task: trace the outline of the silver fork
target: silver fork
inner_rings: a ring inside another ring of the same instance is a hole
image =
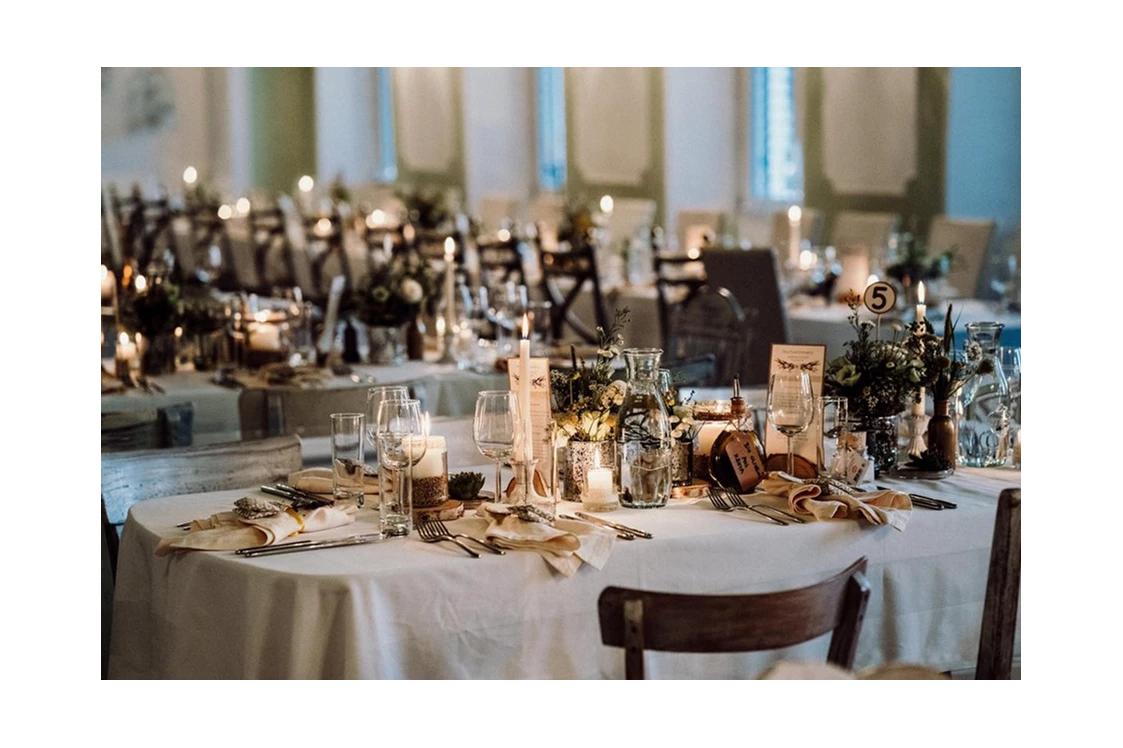
[[[795,515],[775,507],[761,503],[751,505],[747,504],[738,492],[731,489],[722,489],[734,507],[740,507],[754,510],[758,510],[758,513],[764,511],[775,512],[790,520],[804,525],[805,520]]]
[[[433,543],[443,541],[447,541],[452,542],[459,546],[472,557],[479,558],[479,554],[464,543],[456,538],[442,531],[431,522],[421,522],[416,526],[421,537],[424,541]]]
[[[746,511],[751,511],[774,523],[785,527],[788,523],[783,521],[750,507],[746,506],[732,505],[725,494],[724,489],[719,489],[713,486],[709,490],[709,497],[712,503],[717,509],[727,512],[731,512],[737,509],[742,509]]]
[[[441,533],[456,538],[461,538],[473,541],[481,545],[493,553],[500,555],[505,555],[506,551],[494,544],[485,540],[477,538],[467,534],[461,533],[454,533],[448,530],[448,529],[441,520],[431,520],[423,524],[432,525]]]

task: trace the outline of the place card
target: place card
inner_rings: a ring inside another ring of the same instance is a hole
[[[531,357],[527,360],[530,372],[530,409],[534,457],[538,460],[538,470],[544,474],[552,468],[551,461],[554,450],[550,448],[551,401],[549,369],[549,359],[544,357]],[[508,367],[509,389],[518,395],[521,373],[521,360],[517,357],[507,359]]]
[[[771,348],[769,381],[772,375],[787,370],[802,369],[809,374],[814,398],[821,396],[825,367],[826,345],[773,344]],[[792,439],[796,474],[802,478],[816,478],[818,462],[818,450],[823,438],[823,427],[820,414],[816,412],[814,420],[808,430]],[[765,449],[769,468],[773,470],[786,467],[787,437],[774,428],[769,422],[765,425]]]

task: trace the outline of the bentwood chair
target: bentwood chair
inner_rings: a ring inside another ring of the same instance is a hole
[[[1011,679],[1020,591],[1020,518],[1021,500],[1020,489],[1005,489],[999,494],[989,566],[975,679]]]
[[[695,248],[682,252],[657,251],[653,253],[653,261],[661,338],[664,348],[667,349],[670,333],[670,319],[674,310],[688,303],[693,297],[706,283],[704,267],[700,261],[702,250]]]
[[[302,467],[301,442],[296,436],[174,449],[145,450],[102,455],[101,474],[103,646],[102,677],[107,677],[109,630],[112,618],[113,586],[116,578],[120,535],[131,506],[142,501],[167,496],[251,487],[284,479]]]
[[[538,244],[539,262],[541,270],[541,289],[544,299],[552,303],[551,337],[554,341],[563,339],[564,330],[567,326],[587,343],[599,343],[599,335],[572,310],[574,303],[587,286],[592,294],[595,325],[607,330],[610,326],[596,262],[595,244],[586,241],[568,250],[547,250],[542,243]]]
[[[770,593],[739,595],[711,595],[653,592],[617,587],[607,587],[598,598],[598,609],[602,642],[608,646],[625,648],[625,678],[642,680],[645,675],[644,652],[648,650],[670,652],[709,653],[749,652],[778,649],[795,645],[832,632],[827,662],[847,670],[852,668],[861,627],[870,593],[870,586],[865,576],[867,561],[864,556],[841,572],[817,584],[801,588]]]
[[[746,324],[746,314],[731,292],[721,287],[703,286],[694,291],[690,299],[674,309],[669,320],[668,335],[665,342],[665,359],[667,366],[708,355],[713,359],[712,380],[694,386],[718,386],[730,384],[734,376],[739,374],[744,351],[751,339],[751,325]]]

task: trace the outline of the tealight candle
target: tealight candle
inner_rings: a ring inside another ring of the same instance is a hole
[[[612,503],[614,499],[613,477],[611,468],[593,468],[588,471],[586,493],[583,502],[591,504],[605,504]]]
[[[248,328],[248,346],[251,350],[264,351],[277,351],[282,349],[279,326],[271,324],[251,323]]]

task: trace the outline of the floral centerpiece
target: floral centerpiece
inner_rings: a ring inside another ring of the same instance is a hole
[[[954,348],[955,326],[953,315],[953,306],[949,303],[942,335],[936,335],[930,322],[926,318],[908,326],[912,334],[907,342],[922,362],[924,367],[920,383],[932,396],[935,414],[928,424],[927,439],[927,450],[910,460],[909,467],[929,471],[945,471],[954,469],[958,447],[958,438],[955,419],[950,415],[950,402],[974,375],[989,373],[993,365],[990,359],[984,357],[980,343],[968,340],[961,351]]]
[[[849,319],[856,332],[856,339],[846,343],[847,353],[831,361],[826,370],[823,385],[825,395],[846,396],[851,417],[867,435],[867,447],[877,470],[893,468],[896,460],[896,417],[914,397],[924,379],[925,371],[924,364],[907,337],[901,337],[902,327],[894,324],[891,340],[883,340],[875,332],[876,327],[873,321],[859,319],[858,311],[860,300],[852,295],[847,301],[853,311]]]
[[[932,282],[946,277],[951,269],[955,253],[955,247],[936,253],[929,252],[922,241],[912,233],[903,233],[898,244],[898,259],[886,268],[886,274],[900,285],[905,291],[910,301],[915,300],[915,291],[917,284],[923,281],[931,286]],[[929,296],[928,300],[931,304],[933,299]]]
[[[615,467],[615,430],[618,411],[624,400],[625,383],[614,378],[615,372],[614,362],[621,354],[623,346],[622,328],[627,321],[630,310],[623,308],[616,311],[612,324],[607,331],[598,326],[599,344],[594,362],[590,365],[576,355],[575,349],[571,347],[572,366],[569,370],[551,369],[552,404],[557,440],[567,444],[564,470],[566,500],[578,500],[586,482],[587,471],[595,467]]]
[[[404,202],[411,223],[420,229],[433,230],[441,228],[451,220],[453,215],[453,209],[448,191],[440,187],[429,185],[412,187],[404,187],[395,194]]]
[[[368,328],[372,363],[395,364],[403,360],[405,339],[404,326],[417,318],[426,300],[435,294],[437,275],[417,256],[406,256],[392,259],[373,268],[354,296],[353,305],[356,315]]]
[[[141,369],[147,375],[171,372],[175,370],[175,330],[182,325],[184,318],[179,286],[161,275],[157,274],[148,279],[137,275],[125,290],[121,311],[121,322],[126,329],[142,335],[141,354]]]
[[[601,227],[601,216],[597,211],[595,205],[582,199],[576,199],[567,203],[564,216],[558,228],[558,242],[566,242],[575,247],[585,244],[589,239],[590,232]]]

